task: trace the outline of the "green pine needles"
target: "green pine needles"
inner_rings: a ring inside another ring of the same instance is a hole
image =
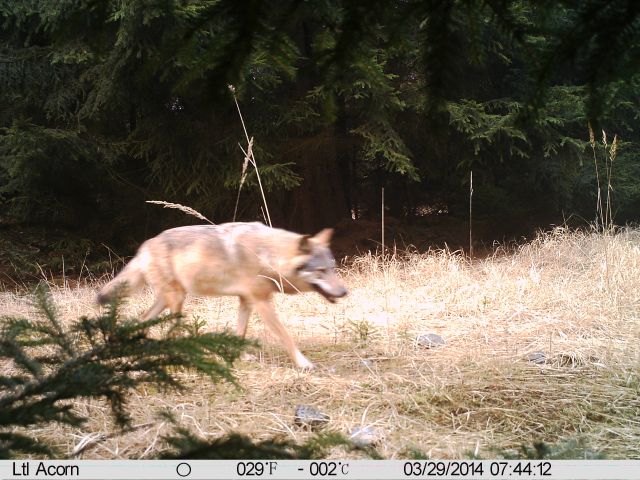
[[[185,370],[196,371],[215,382],[221,380],[236,383],[230,368],[248,342],[238,337],[224,333],[211,334],[169,335],[178,328],[174,316],[164,316],[144,322],[120,319],[118,311],[119,301],[115,301],[100,315],[94,318],[83,317],[69,325],[62,325],[54,305],[46,289],[40,287],[35,294],[35,302],[40,318],[34,320],[23,318],[3,317],[0,326],[0,357],[2,364],[0,379],[0,458],[14,458],[18,455],[59,456],[55,448],[40,442],[23,428],[55,422],[77,427],[88,420],[74,411],[71,400],[81,398],[102,398],[108,401],[114,422],[120,429],[131,428],[131,419],[127,412],[127,393],[139,386],[152,383],[158,388],[179,390],[184,389],[180,374]],[[150,327],[168,325],[170,334],[163,338],[150,338],[147,333]]]

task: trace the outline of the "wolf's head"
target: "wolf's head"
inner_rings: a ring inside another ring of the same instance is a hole
[[[330,239],[333,233],[333,229],[324,229],[313,237],[308,235],[303,236],[300,241],[299,248],[300,254],[297,269],[297,277],[300,282],[305,284],[306,289],[317,291],[329,301],[334,303],[337,298],[344,297],[348,292],[343,284],[336,274],[335,269],[335,260],[329,246]]]

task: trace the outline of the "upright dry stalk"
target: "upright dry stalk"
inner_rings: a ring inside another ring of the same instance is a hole
[[[384,187],[382,187],[381,192],[381,236],[382,248],[383,260],[384,262],[385,248],[385,234],[384,215],[385,211],[384,206]]]
[[[384,196],[384,186],[381,189],[381,230],[382,252],[381,261],[384,283],[384,291],[385,311],[389,311],[388,292],[388,274],[386,266],[387,266],[385,251],[385,226],[384,215],[385,211]],[[387,327],[388,329],[388,322]]]
[[[608,171],[608,157],[607,153],[608,145],[606,132],[602,129],[602,141],[604,150],[605,170],[605,175]],[[609,225],[608,214],[608,210],[605,204],[603,215],[604,215],[603,232],[607,230]]]
[[[233,96],[239,115],[243,128],[248,145],[248,148],[246,152],[240,147],[245,155],[245,162],[250,162],[254,168],[258,182],[263,201],[266,219],[271,228],[272,224],[268,207],[257,164],[252,148],[253,142],[253,137],[249,137],[243,117],[235,93],[235,87],[229,84],[229,89]],[[241,179],[240,189],[244,180]],[[243,172],[247,171],[243,166]],[[239,192],[238,197],[239,199]],[[235,220],[235,213],[234,218]]]
[[[603,207],[602,201],[601,186],[596,151],[596,144],[593,131],[589,123],[590,143],[593,151],[597,185],[597,201],[596,224],[596,230],[603,233],[606,237],[614,232],[612,201],[611,195],[612,191],[612,166],[617,154],[618,146],[618,142],[617,135],[615,135],[610,148],[607,139],[606,131],[602,130],[602,141],[604,152],[605,171],[607,187],[606,203]],[[609,264],[610,262],[608,241],[604,241],[604,255],[605,259],[604,263],[606,288],[607,292],[611,293]]]
[[[599,230],[598,223],[602,224],[604,229],[604,214],[602,206],[601,189],[598,164],[597,160],[596,147],[596,143],[594,133],[592,127],[590,123],[588,123],[589,136],[593,154],[596,177],[597,185],[597,192],[596,215],[596,230]]]
[[[248,163],[250,162],[250,156],[245,154],[245,156],[242,167],[242,171],[235,205],[233,217],[233,221],[235,222],[237,214],[237,210],[238,208],[241,189],[246,179]],[[253,137],[249,143],[247,151],[252,154]]]
[[[471,169],[470,174],[469,200],[469,253],[470,259],[473,259],[473,253],[472,232],[472,206],[473,184],[473,173]]]
[[[607,228],[611,230],[613,229],[613,222],[612,203],[611,199],[612,185],[612,166],[617,153],[618,144],[617,135],[615,135],[609,152],[609,156],[607,164],[607,196],[606,200],[607,222]],[[604,161],[607,161],[606,156]]]

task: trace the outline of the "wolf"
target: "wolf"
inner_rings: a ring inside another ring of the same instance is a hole
[[[293,293],[315,291],[332,303],[349,293],[335,272],[335,260],[329,247],[333,229],[324,229],[314,236],[299,234],[282,229],[272,228],[258,222],[235,222],[215,225],[194,225],[169,229],[144,242],[134,257],[117,276],[99,291],[97,301],[101,304],[107,304],[118,290],[124,289],[127,295],[147,284],[155,291],[155,301],[143,316],[143,320],[154,318],[167,308],[174,314],[180,314],[186,294],[210,296],[239,296],[239,309],[236,334],[245,337],[251,313],[255,310],[284,346],[297,367],[307,370],[315,367],[300,351],[275,312],[272,299],[274,292]]]

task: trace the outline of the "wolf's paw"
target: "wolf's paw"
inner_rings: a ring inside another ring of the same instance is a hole
[[[311,362],[299,352],[296,353],[295,363],[298,368],[303,371],[311,371],[315,369],[315,365]]]
[[[299,369],[304,372],[311,372],[315,370],[316,370],[316,368],[314,364],[310,362],[308,362],[308,364],[302,366],[298,366]]]

